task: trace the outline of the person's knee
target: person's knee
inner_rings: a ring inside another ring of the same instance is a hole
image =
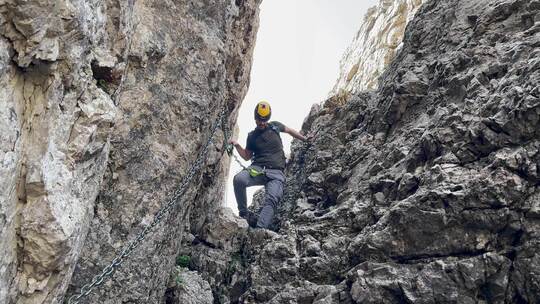
[[[234,187],[245,187],[247,184],[247,182],[243,174],[242,173],[244,172],[239,172],[241,173],[236,174],[233,179],[233,183]]]

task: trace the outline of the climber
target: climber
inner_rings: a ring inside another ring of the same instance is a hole
[[[234,146],[241,157],[246,161],[252,159],[252,164],[244,170],[235,175],[233,180],[234,190],[239,212],[239,216],[247,220],[251,227],[267,228],[271,225],[275,210],[283,194],[285,179],[283,171],[285,167],[285,156],[281,139],[280,132],[284,132],[289,134],[293,137],[306,142],[311,136],[307,137],[277,121],[268,122],[271,116],[271,109],[269,103],[265,101],[261,101],[255,106],[254,115],[256,128],[248,134],[247,142],[245,150],[236,140],[230,140],[228,143]],[[246,188],[252,186],[265,185],[265,195],[261,207],[258,220],[254,214],[247,209],[247,203]]]

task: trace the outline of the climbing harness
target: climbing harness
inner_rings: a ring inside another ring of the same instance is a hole
[[[91,282],[81,287],[80,291],[69,298],[68,304],[72,304],[81,303],[78,301],[89,295],[94,289],[102,284],[106,279],[110,277],[113,273],[133,252],[142,242],[155,226],[157,226],[171,210],[185,193],[190,183],[196,175],[206,158],[209,152],[209,148],[220,124],[224,135],[223,147],[228,149],[227,144],[229,136],[229,130],[226,117],[227,110],[227,103],[225,102],[219,115],[211,129],[211,132],[207,141],[198,155],[196,159],[182,180],[179,187],[176,189],[171,197],[167,202],[154,216],[153,220],[150,225],[146,226],[134,239],[132,239],[112,261],[109,265],[102,269],[102,272],[94,277]]]
[[[256,177],[262,175],[266,174],[265,173],[264,167],[262,171],[259,171],[254,168],[249,168],[249,173],[251,177]]]

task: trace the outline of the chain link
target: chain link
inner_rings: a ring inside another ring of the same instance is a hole
[[[227,139],[224,142],[225,145],[224,150],[227,151],[228,155],[233,157],[233,158],[238,164],[241,168],[242,167],[244,170],[248,168],[244,165],[242,163],[238,157],[235,155],[233,149],[235,148],[230,144],[228,143],[228,139],[231,138],[229,131],[230,133],[230,131],[227,124],[224,124],[223,127],[224,137]]]
[[[145,238],[152,230],[156,226],[161,222],[163,218],[167,215],[177,202],[180,197],[185,194],[188,186],[200,169],[209,152],[209,148],[213,141],[216,132],[221,123],[224,139],[224,149],[228,143],[229,135],[228,123],[226,118],[227,110],[227,102],[225,102],[220,113],[213,126],[209,137],[203,148],[194,162],[182,180],[179,187],[174,191],[171,197],[167,202],[154,216],[152,223],[144,228],[128,245],[124,247],[119,255],[115,257],[109,265],[102,269],[102,272],[94,277],[91,282],[83,286],[78,293],[71,296],[68,301],[68,304],[74,304],[79,303],[79,300],[85,297],[92,292],[95,288],[99,286],[123,263],[142,242]]]
[[[246,170],[247,168],[234,153],[231,150],[231,153],[229,155],[233,157],[234,159],[238,164],[240,166],[244,169],[242,170]]]

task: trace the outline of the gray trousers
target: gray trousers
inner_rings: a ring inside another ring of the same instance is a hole
[[[273,169],[265,169],[266,174],[252,177],[247,170],[243,170],[234,176],[233,182],[235,195],[239,212],[242,217],[248,213],[247,202],[246,188],[252,186],[261,185],[265,185],[265,196],[262,204],[257,223],[257,227],[263,228],[267,228],[271,225],[273,218],[275,209],[283,195],[283,188],[285,180],[285,176],[281,170]],[[250,166],[252,167],[260,171],[262,168],[255,166]]]

